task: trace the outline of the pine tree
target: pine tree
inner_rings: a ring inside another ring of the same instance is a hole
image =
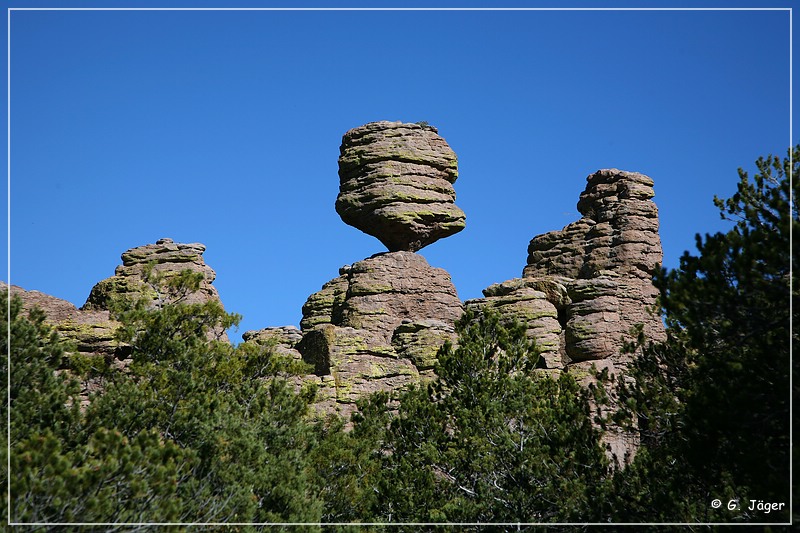
[[[320,433],[305,416],[314,391],[296,392],[285,377],[304,368],[296,362],[283,360],[272,348],[246,344],[237,347],[215,340],[216,334],[238,321],[214,302],[199,304],[176,303],[150,309],[143,301],[123,303],[114,312],[123,325],[119,336],[131,347],[132,362],[126,372],[109,372],[102,391],[90,397],[87,406],[81,411],[74,367],[71,372],[57,371],[65,365],[65,346],[37,310],[28,318],[21,316],[16,298],[11,305],[11,480],[12,520],[27,522],[276,522],[318,522],[323,504],[315,497],[306,458]],[[177,293],[194,291],[199,280],[189,272],[169,280],[151,279]]]
[[[656,278],[667,319],[669,338],[665,344],[649,345],[631,369],[636,384],[622,384],[620,394],[626,400],[622,418],[637,419],[645,446],[631,468],[619,475],[619,500],[614,505],[620,519],[707,521],[784,521],[788,519],[789,485],[789,382],[790,260],[790,228],[799,229],[797,207],[790,208],[790,175],[798,176],[800,145],[783,160],[772,156],[756,161],[757,172],[752,179],[740,168],[738,190],[729,200],[714,198],[723,218],[735,222],[730,231],[697,237],[698,255],[683,254],[678,270],[664,271]],[[767,514],[748,510],[750,500],[785,503],[782,510]],[[724,503],[719,510],[710,505],[715,497]],[[738,508],[728,510],[728,502],[738,499]],[[800,188],[795,178],[793,192],[795,198]]]
[[[591,519],[594,493],[602,490],[608,463],[599,441],[600,433],[590,422],[588,394],[567,372],[555,379],[534,371],[539,354],[519,324],[504,328],[497,316],[491,313],[476,319],[468,313],[458,324],[458,346],[446,345],[439,353],[436,382],[413,388],[399,398],[399,406],[385,437],[382,474],[375,487],[378,496],[377,519],[384,521],[453,522],[540,522]]]

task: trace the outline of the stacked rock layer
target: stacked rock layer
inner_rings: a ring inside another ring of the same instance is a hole
[[[336,210],[344,222],[378,238],[390,251],[416,251],[440,239],[461,231],[465,226],[465,213],[455,205],[455,192],[453,187],[458,175],[456,155],[434,126],[383,121],[371,123],[350,130],[343,137],[339,160],[340,191],[336,203]]]
[[[533,237],[528,248],[528,260],[521,278],[494,285],[484,290],[485,298],[467,302],[468,306],[477,309],[487,306],[495,308],[505,316],[521,319],[528,324],[529,337],[536,339],[543,352],[542,366],[549,368],[589,368],[592,364],[618,370],[623,370],[630,358],[620,353],[624,343],[634,339],[634,328],[641,325],[648,338],[658,340],[665,337],[663,324],[655,311],[658,293],[652,282],[652,276],[662,260],[657,206],[653,203],[653,181],[646,175],[614,169],[596,171],[587,178],[587,185],[578,202],[581,219],[559,230]]]
[[[463,306],[447,271],[431,267],[421,255],[403,251],[379,254],[340,269],[340,276],[325,284],[320,291],[310,296],[303,307],[302,340],[293,345],[307,362],[312,365],[319,382],[324,410],[347,414],[353,411],[357,400],[367,394],[380,390],[393,390],[432,375],[438,349],[447,341],[454,339],[454,323],[463,313]]]
[[[520,320],[541,351],[540,366],[548,372],[572,371],[586,384],[592,381],[591,366],[618,374],[624,372],[631,357],[620,352],[639,325],[650,340],[664,339],[664,326],[655,311],[658,294],[650,279],[662,258],[652,180],[641,174],[610,169],[591,174],[577,205],[582,217],[562,229],[534,237],[528,248],[528,260],[521,277],[487,287],[482,298],[462,303],[447,271],[431,267],[416,250],[465,228],[465,214],[454,204],[457,161],[455,154],[431,125],[375,122],[350,130],[344,135],[339,158],[340,191],[335,208],[344,221],[381,240],[389,250],[341,268],[338,275],[305,301],[300,329],[290,326],[245,332],[245,342],[275,346],[279,353],[307,363],[314,371],[298,380],[297,386],[310,382],[319,386],[318,410],[346,415],[354,411],[357,399],[377,390],[393,390],[433,376],[438,350],[448,341],[455,341],[454,325],[466,307],[480,312],[491,307],[507,319]],[[112,302],[119,297],[148,298],[155,307],[173,302],[198,303],[220,300],[213,283],[216,273],[203,261],[204,246],[163,240],[126,251],[113,276],[96,284],[81,310],[62,300],[14,287],[27,307],[40,306],[62,334],[72,340],[80,353],[111,358],[124,370],[129,349],[113,340],[118,325],[109,314]],[[189,294],[172,294],[154,285],[147,272],[167,279],[187,269],[203,276],[198,290]],[[630,448],[621,439],[608,441],[620,451]],[[224,331],[212,332],[216,338],[227,340]]]
[[[665,328],[656,310],[658,293],[652,282],[652,276],[662,260],[657,206],[653,203],[653,180],[642,174],[611,169],[596,171],[587,178],[587,185],[578,202],[581,219],[559,230],[533,237],[528,248],[528,259],[521,278],[494,285],[484,290],[485,298],[469,301],[466,306],[479,310],[488,307],[498,310],[503,317],[521,319],[526,323],[529,337],[535,340],[542,351],[541,366],[555,371],[568,370],[586,386],[595,381],[594,372],[607,369],[610,375],[623,376],[633,355],[622,351],[624,343],[635,339],[636,328],[641,327],[650,340],[664,340]],[[611,427],[603,436],[610,454],[620,460],[636,450],[636,436]],[[607,409],[613,408],[613,397]]]
[[[154,305],[172,302],[177,296],[158,292],[149,286],[146,276],[146,270],[152,267],[152,273],[164,279],[174,276],[185,270],[202,274],[203,278],[197,291],[181,296],[182,303],[200,303],[213,300],[219,301],[219,296],[212,284],[216,276],[214,270],[205,263],[202,257],[206,247],[199,243],[175,243],[172,239],[164,238],[154,243],[133,248],[121,254],[122,264],[116,267],[114,276],[101,281],[94,286],[82,309],[107,309],[112,299],[118,297],[149,294],[153,299]]]
[[[203,257],[206,247],[200,243],[175,243],[172,239],[162,238],[154,244],[149,244],[129,249],[121,255],[122,264],[116,267],[114,276],[101,281],[93,287],[82,310],[108,310],[113,300],[117,298],[133,298],[144,297],[152,300],[151,306],[156,307],[171,303],[193,304],[214,301],[221,303],[217,290],[212,284],[216,276],[215,271],[205,263]],[[188,293],[170,293],[162,283],[186,270],[203,275],[197,291]],[[211,337],[225,342],[229,342],[226,332],[221,330],[209,332]]]

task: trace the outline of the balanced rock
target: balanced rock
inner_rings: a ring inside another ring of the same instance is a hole
[[[440,239],[461,231],[465,226],[465,213],[455,205],[455,192],[453,187],[458,175],[456,155],[434,126],[383,121],[370,123],[350,130],[343,137],[339,160],[340,191],[336,203],[336,210],[344,222],[378,238],[390,251],[416,251]]]
[[[295,346],[305,361],[314,367],[314,374],[328,400],[321,410],[346,415],[354,410],[355,402],[365,395],[380,390],[393,390],[431,376],[438,350],[445,342],[455,340],[454,324],[464,310],[448,272],[430,267],[422,256],[411,252],[400,251],[379,254],[340,269],[340,276],[325,284],[320,291],[310,296],[303,307],[302,340]]]

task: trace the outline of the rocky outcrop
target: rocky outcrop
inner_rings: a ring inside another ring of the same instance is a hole
[[[175,302],[198,303],[219,299],[217,291],[211,284],[215,278],[215,272],[204,263],[202,256],[206,246],[199,244],[187,244],[175,243],[170,239],[161,239],[155,244],[149,244],[131,249],[122,254],[122,265],[118,266],[114,276],[98,283],[93,287],[85,304],[79,309],[69,302],[35,291],[28,291],[12,285],[11,292],[21,298],[24,311],[37,307],[44,312],[47,320],[75,351],[65,355],[77,354],[88,357],[101,357],[111,366],[123,371],[129,363],[130,347],[116,340],[115,335],[120,324],[113,319],[112,301],[118,298],[136,298],[142,296],[152,300],[153,307]],[[184,270],[199,272],[204,276],[198,290],[187,294],[176,294],[146,281],[145,271],[150,268],[164,281]],[[91,378],[82,383],[84,400],[92,392],[102,387],[102,383],[97,379]],[[226,333],[222,330],[210,333],[213,338],[228,341]],[[0,289],[8,286],[2,283]]]
[[[475,309],[487,305],[498,309],[503,315],[523,319],[528,325],[529,334],[542,348],[545,367],[568,367],[586,370],[593,364],[615,371],[624,369],[630,356],[619,354],[625,340],[633,340],[632,329],[640,324],[649,338],[656,340],[664,338],[664,329],[659,316],[654,313],[658,292],[651,282],[652,275],[661,262],[662,253],[658,230],[658,212],[653,200],[653,181],[643,174],[609,169],[597,171],[587,178],[587,185],[578,202],[581,219],[559,230],[533,237],[528,248],[528,260],[521,279],[513,280],[485,289],[485,298],[467,303]],[[559,338],[557,356],[554,349],[556,334]]]
[[[570,300],[567,294],[568,280],[556,277],[546,278],[515,279],[493,285],[484,290],[484,298],[466,301],[467,308],[479,313],[488,308],[496,312],[506,320],[516,320],[525,326],[528,339],[534,340],[541,351],[538,366],[543,369],[561,370],[565,365],[564,348],[563,318]]]
[[[29,291],[17,286],[10,286],[11,295],[20,297],[23,312],[26,314],[34,308],[38,308],[44,312],[46,318],[46,322],[55,327],[59,334],[73,346],[78,353],[95,356],[104,356],[114,360],[124,359],[129,353],[127,347],[115,340],[114,334],[119,324],[111,319],[107,310],[91,310],[83,311],[77,308],[70,302],[33,290]],[[8,285],[0,281],[0,291],[8,289]]]
[[[199,243],[184,244],[174,243],[172,239],[163,238],[154,243],[133,248],[121,254],[122,264],[116,267],[114,276],[101,281],[94,286],[82,309],[108,309],[111,302],[115,297],[136,296],[150,296],[153,300],[154,305],[161,305],[180,298],[182,303],[200,303],[212,300],[219,301],[218,293],[212,285],[216,275],[213,269],[206,265],[202,256],[206,247]],[[163,288],[155,287],[146,279],[146,271],[152,267],[152,273],[165,280],[186,270],[202,274],[203,279],[197,291],[184,295],[167,294]]]
[[[299,329],[294,326],[285,326],[281,327],[270,327],[259,330],[245,332],[242,336],[244,342],[252,343],[263,346],[272,346],[278,354],[289,357],[293,359],[301,359],[300,353],[296,350],[296,346],[302,338],[302,334]]]
[[[101,281],[93,287],[82,310],[109,310],[115,299],[132,299],[143,297],[151,301],[152,307],[159,307],[166,304],[177,303],[189,304],[216,301],[221,303],[216,289],[212,284],[216,276],[214,270],[205,263],[202,257],[206,247],[199,243],[176,243],[171,239],[163,238],[154,243],[133,248],[121,254],[122,264],[116,267],[114,276]],[[202,279],[197,290],[189,293],[172,291],[165,285],[168,280],[186,270],[201,274]],[[229,343],[226,331],[221,330],[210,332],[210,336]]]
[[[467,302],[467,306],[479,312],[487,308],[496,309],[504,318],[521,320],[526,326],[529,338],[534,339],[542,351],[540,366],[554,372],[569,371],[586,387],[596,381],[596,372],[605,370],[616,379],[622,379],[633,355],[622,351],[624,343],[635,339],[635,328],[641,327],[648,338],[655,341],[665,339],[664,325],[656,311],[658,292],[652,283],[652,276],[662,260],[657,206],[653,203],[653,180],[642,174],[607,168],[587,177],[587,185],[578,202],[581,219],[559,230],[533,237],[528,248],[528,260],[521,278],[494,285],[484,290],[484,298]],[[638,446],[637,435],[610,426],[603,437],[610,456],[620,462],[632,456]],[[607,413],[614,409],[616,400],[612,394],[603,409]]]
[[[104,365],[124,371],[130,352],[129,346],[116,340],[115,335],[119,323],[111,319],[107,310],[90,310],[82,311],[69,302],[34,290],[28,291],[20,287],[11,285],[10,290],[11,294],[20,298],[22,305],[22,312],[27,315],[32,309],[37,308],[43,311],[47,323],[52,326],[66,342],[69,349],[65,354],[65,359],[62,363],[62,369],[69,367],[67,358],[77,355],[93,358],[101,358]],[[81,381],[81,402],[85,404],[88,400],[88,396],[102,387],[101,379],[90,377]],[[8,285],[0,281],[0,291],[8,289]]]
[[[310,296],[303,307],[302,340],[296,346],[305,361],[312,365],[323,389],[323,397],[335,403],[324,409],[345,414],[352,411],[356,400],[376,390],[393,390],[431,375],[438,350],[446,341],[454,338],[454,323],[464,310],[448,272],[430,267],[421,255],[403,251],[379,254],[341,269],[340,276],[325,284],[320,291]]]
[[[455,198],[454,184],[458,175],[456,155],[433,126],[384,121],[371,123],[350,130],[343,137],[339,162],[340,190],[336,203],[336,210],[345,222],[378,239],[391,251],[416,251],[440,239],[461,231],[465,226],[465,213],[454,204]]]
[[[274,347],[277,353],[311,366],[312,374],[298,378],[296,386],[312,384],[318,388],[317,411],[350,415],[357,400],[377,390],[393,390],[432,377],[439,347],[455,339],[454,326],[466,307],[479,313],[492,308],[504,318],[521,322],[542,353],[538,365],[545,372],[572,371],[584,384],[592,382],[592,367],[623,373],[631,356],[620,352],[635,327],[641,327],[650,340],[663,339],[665,330],[655,310],[658,294],[650,279],[662,258],[652,180],[641,174],[611,169],[590,174],[577,206],[582,218],[561,229],[532,238],[522,277],[493,285],[484,290],[484,298],[461,303],[447,271],[432,267],[415,251],[465,228],[465,215],[455,204],[454,184],[458,175],[456,155],[432,125],[373,122],[350,130],[343,136],[339,160],[340,191],[335,206],[343,221],[379,239],[390,250],[341,268],[338,275],[306,300],[299,329],[290,326],[245,332],[244,342]],[[191,303],[219,301],[213,270],[203,260],[203,244],[182,244],[163,239],[125,252],[113,276],[96,284],[81,310],[62,300],[15,288],[28,306],[39,305],[64,336],[72,340],[78,352],[115,359],[123,366],[127,348],[114,341],[115,323],[110,315],[114,300],[143,297],[154,307],[176,302]],[[154,281],[169,279],[188,269],[202,276],[198,290],[179,294]],[[607,442],[623,451],[629,448],[621,434]],[[227,340],[224,330],[211,335]]]

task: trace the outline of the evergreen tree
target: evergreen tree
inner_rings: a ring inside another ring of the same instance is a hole
[[[37,310],[28,318],[21,316],[16,298],[11,307],[12,416],[11,469],[12,520],[32,522],[315,522],[319,520],[322,503],[314,496],[306,457],[320,433],[305,416],[314,391],[296,394],[286,377],[304,368],[296,362],[282,360],[271,347],[244,345],[236,347],[215,340],[215,335],[238,320],[214,302],[199,304],[176,303],[148,309],[144,301],[120,305],[115,316],[122,321],[121,339],[130,345],[132,361],[126,372],[108,372],[102,392],[91,396],[86,407],[80,410],[77,383],[63,370],[64,346]],[[200,280],[189,272],[169,280],[151,279],[178,295],[195,291]]]
[[[172,518],[182,503],[175,493],[175,484],[188,474],[187,464],[192,455],[151,431],[141,432],[130,440],[114,429],[99,428],[95,431],[86,431],[84,417],[80,411],[78,383],[61,370],[66,347],[53,329],[44,322],[44,313],[35,309],[24,317],[19,298],[14,296],[0,314],[4,328],[10,323],[10,331],[2,331],[2,352],[11,354],[10,415],[11,514],[9,520],[18,522],[137,521],[146,516]]]
[[[599,441],[600,434],[590,421],[588,395],[567,372],[554,379],[534,370],[539,355],[519,324],[503,328],[497,316],[491,313],[476,319],[468,313],[458,324],[458,347],[448,344],[439,352],[436,381],[410,390],[399,398],[399,406],[386,433],[379,479],[374,483],[378,501],[375,515],[380,521],[409,522],[540,522],[574,520],[592,520],[594,495],[603,488],[608,463]]]
[[[791,401],[789,344],[790,298],[790,228],[799,229],[797,207],[790,204],[790,176],[797,176],[800,145],[784,160],[771,156],[756,161],[758,172],[751,178],[740,168],[737,192],[728,200],[714,198],[723,218],[735,222],[730,231],[697,237],[698,255],[684,254],[677,270],[662,272],[656,279],[668,325],[668,339],[664,344],[647,346],[630,371],[635,384],[621,383],[620,394],[626,404],[620,418],[638,422],[644,445],[631,468],[619,474],[614,512],[620,520],[717,521],[784,521],[788,519],[789,487],[789,406]],[[784,508],[767,513],[749,510],[751,501],[784,502]],[[710,506],[715,497],[724,503],[718,510]],[[793,192],[795,197],[800,189],[795,178]]]

